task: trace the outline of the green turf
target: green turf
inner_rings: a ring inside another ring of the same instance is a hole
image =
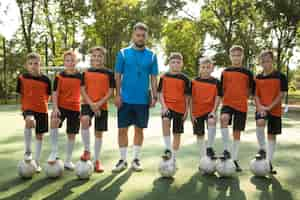
[[[300,193],[298,189],[300,185],[300,137],[298,133],[300,129],[299,113],[292,112],[284,116],[284,134],[278,138],[279,144],[275,157],[274,165],[277,167],[278,173],[275,178],[257,178],[252,176],[248,168],[249,161],[256,151],[257,146],[255,140],[255,126],[252,108],[248,117],[247,130],[242,137],[242,143],[240,149],[241,166],[245,169],[238,177],[224,179],[213,176],[203,176],[199,174],[197,169],[198,161],[198,148],[192,135],[190,122],[186,122],[186,132],[183,136],[183,146],[177,157],[179,169],[173,180],[159,178],[157,168],[163,148],[160,125],[159,108],[152,110],[152,117],[150,121],[150,125],[145,134],[145,143],[142,155],[142,163],[144,167],[144,171],[140,173],[132,172],[128,170],[118,174],[111,174],[111,169],[118,159],[117,136],[115,109],[111,107],[110,131],[104,135],[104,146],[102,154],[102,159],[106,169],[105,174],[93,174],[89,181],[78,181],[73,172],[66,172],[62,178],[55,180],[47,179],[44,173],[36,175],[33,179],[25,180],[18,178],[16,171],[17,162],[23,157],[23,121],[17,106],[9,106],[0,106],[1,133],[0,138],[0,199],[106,199],[187,199],[215,199],[219,200],[230,199],[244,199],[255,200],[276,199],[281,200],[300,199]],[[60,131],[59,142],[60,156],[64,158],[65,140],[64,127]],[[44,141],[42,157],[44,164],[50,151],[48,133]],[[73,160],[78,160],[82,147],[80,137],[77,137]],[[219,153],[222,149],[219,130],[217,133],[216,148]],[[132,153],[130,148],[128,156],[130,161]],[[130,136],[132,140],[132,128]]]

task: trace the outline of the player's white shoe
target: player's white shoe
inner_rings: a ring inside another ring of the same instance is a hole
[[[116,164],[112,170],[112,172],[116,173],[119,172],[120,172],[127,168],[128,165],[126,161],[122,160],[119,160],[117,164]]]
[[[134,159],[131,164],[132,169],[135,171],[139,172],[143,170],[143,169],[140,163],[139,159]]]

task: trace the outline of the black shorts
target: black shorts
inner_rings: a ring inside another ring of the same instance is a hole
[[[80,124],[80,112],[62,108],[61,107],[59,108],[60,114],[60,123],[59,128],[61,128],[65,119],[67,119],[67,127],[66,131],[69,135],[70,133],[74,134],[77,134],[79,132]]]
[[[95,116],[94,125],[95,123],[95,131],[107,131],[108,127],[108,111],[106,110],[101,110],[101,115],[99,116],[95,115],[95,114],[92,110],[88,104],[85,104],[81,105],[81,116],[88,115],[90,118],[90,124],[91,126],[91,121],[94,116]]]
[[[35,126],[35,130],[36,134],[41,134],[47,132],[48,132],[48,113],[41,113],[29,110],[25,110],[22,114],[23,114],[24,119],[28,116],[33,116],[35,120],[36,124]]]
[[[193,124],[193,133],[196,135],[203,136],[205,133],[205,121],[206,123],[206,127],[207,125],[207,121],[209,117],[209,113],[207,113],[201,116],[196,118],[196,120]]]
[[[261,116],[259,112],[258,114],[256,111],[255,116],[255,120],[263,119],[268,121],[267,127],[268,134],[277,135],[277,134],[281,134],[282,130],[282,122],[281,117],[276,116],[272,115],[269,113],[268,112],[266,116]]]
[[[181,113],[179,113],[169,109],[169,112],[164,115],[162,115],[162,118],[167,118],[171,120],[172,122],[173,120],[172,125],[173,134],[174,133],[180,134],[184,132],[184,125],[183,116],[185,116]]]
[[[247,113],[246,112],[242,112],[235,109],[231,107],[227,106],[222,106],[221,110],[221,114],[228,114],[230,117],[229,121],[229,125],[231,125],[232,123],[232,119],[233,117],[233,130],[236,131],[244,131],[245,129],[246,121],[247,117]]]

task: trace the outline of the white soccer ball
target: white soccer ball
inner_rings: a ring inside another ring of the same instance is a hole
[[[25,161],[23,160],[18,163],[18,173],[20,177],[25,178],[33,178],[31,177],[35,174],[36,170],[36,164],[34,160],[29,161]]]
[[[270,171],[270,166],[269,162],[265,159],[260,159],[262,160],[256,159],[254,159],[250,161],[250,171],[256,176],[260,176],[262,177],[267,175]]]
[[[221,177],[229,177],[234,175],[236,171],[236,168],[234,163],[232,159],[228,159],[224,160],[219,159],[217,162],[216,166],[216,170]]]
[[[169,178],[174,176],[176,172],[176,166],[173,160],[171,159],[167,160],[162,160],[159,164],[158,170],[162,177],[164,177]]]
[[[45,169],[46,176],[50,178],[57,178],[62,176],[64,171],[64,164],[62,160],[56,160],[55,163],[51,164],[47,163]]]
[[[90,160],[86,161],[83,161],[81,160],[77,162],[75,168],[75,172],[79,179],[88,179],[91,175],[93,173],[94,167],[91,161]]]
[[[206,174],[213,174],[216,170],[216,160],[213,160],[207,156],[205,156],[201,158],[200,161],[199,167],[201,170],[202,171]]]

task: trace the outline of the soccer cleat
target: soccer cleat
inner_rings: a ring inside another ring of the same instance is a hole
[[[57,160],[59,159],[57,153],[55,152],[51,152],[50,156],[49,154],[48,163],[50,164],[54,164],[56,161]]]
[[[225,149],[222,156],[220,156],[221,161],[222,160],[226,160],[231,158],[230,152],[226,150]]]
[[[74,164],[70,161],[69,162],[65,162],[64,165],[64,167],[66,170],[73,171],[75,168]]]
[[[213,149],[214,148],[208,147],[206,150],[206,152],[207,156],[213,160],[217,159],[216,158],[215,153]]]
[[[235,159],[234,162],[236,168],[236,172],[242,172],[242,169],[238,163],[237,159],[236,161]]]
[[[255,158],[259,160],[267,158],[266,157],[266,151],[264,149],[260,149],[256,155]]]
[[[27,162],[31,161],[32,159],[32,153],[30,152],[25,152],[24,156],[24,160]]]
[[[270,164],[269,162],[270,166],[270,174],[274,175],[278,173],[277,172],[276,169],[275,171],[272,164],[270,160]]]
[[[91,157],[90,152],[85,150],[83,154],[82,154],[80,158],[83,162],[84,161],[90,160]]]
[[[164,155],[163,153],[162,157],[164,160],[168,160],[172,158],[172,152],[168,149],[167,148],[164,152]]]
[[[100,173],[104,172],[104,168],[102,164],[101,164],[99,160],[96,160],[95,163],[94,171],[98,173]]]
[[[143,168],[141,166],[139,159],[134,159],[131,164],[133,170],[139,172],[143,170]]]
[[[116,173],[119,172],[120,172],[127,168],[128,165],[126,161],[122,160],[119,160],[117,164],[116,164],[112,170],[112,172]]]

